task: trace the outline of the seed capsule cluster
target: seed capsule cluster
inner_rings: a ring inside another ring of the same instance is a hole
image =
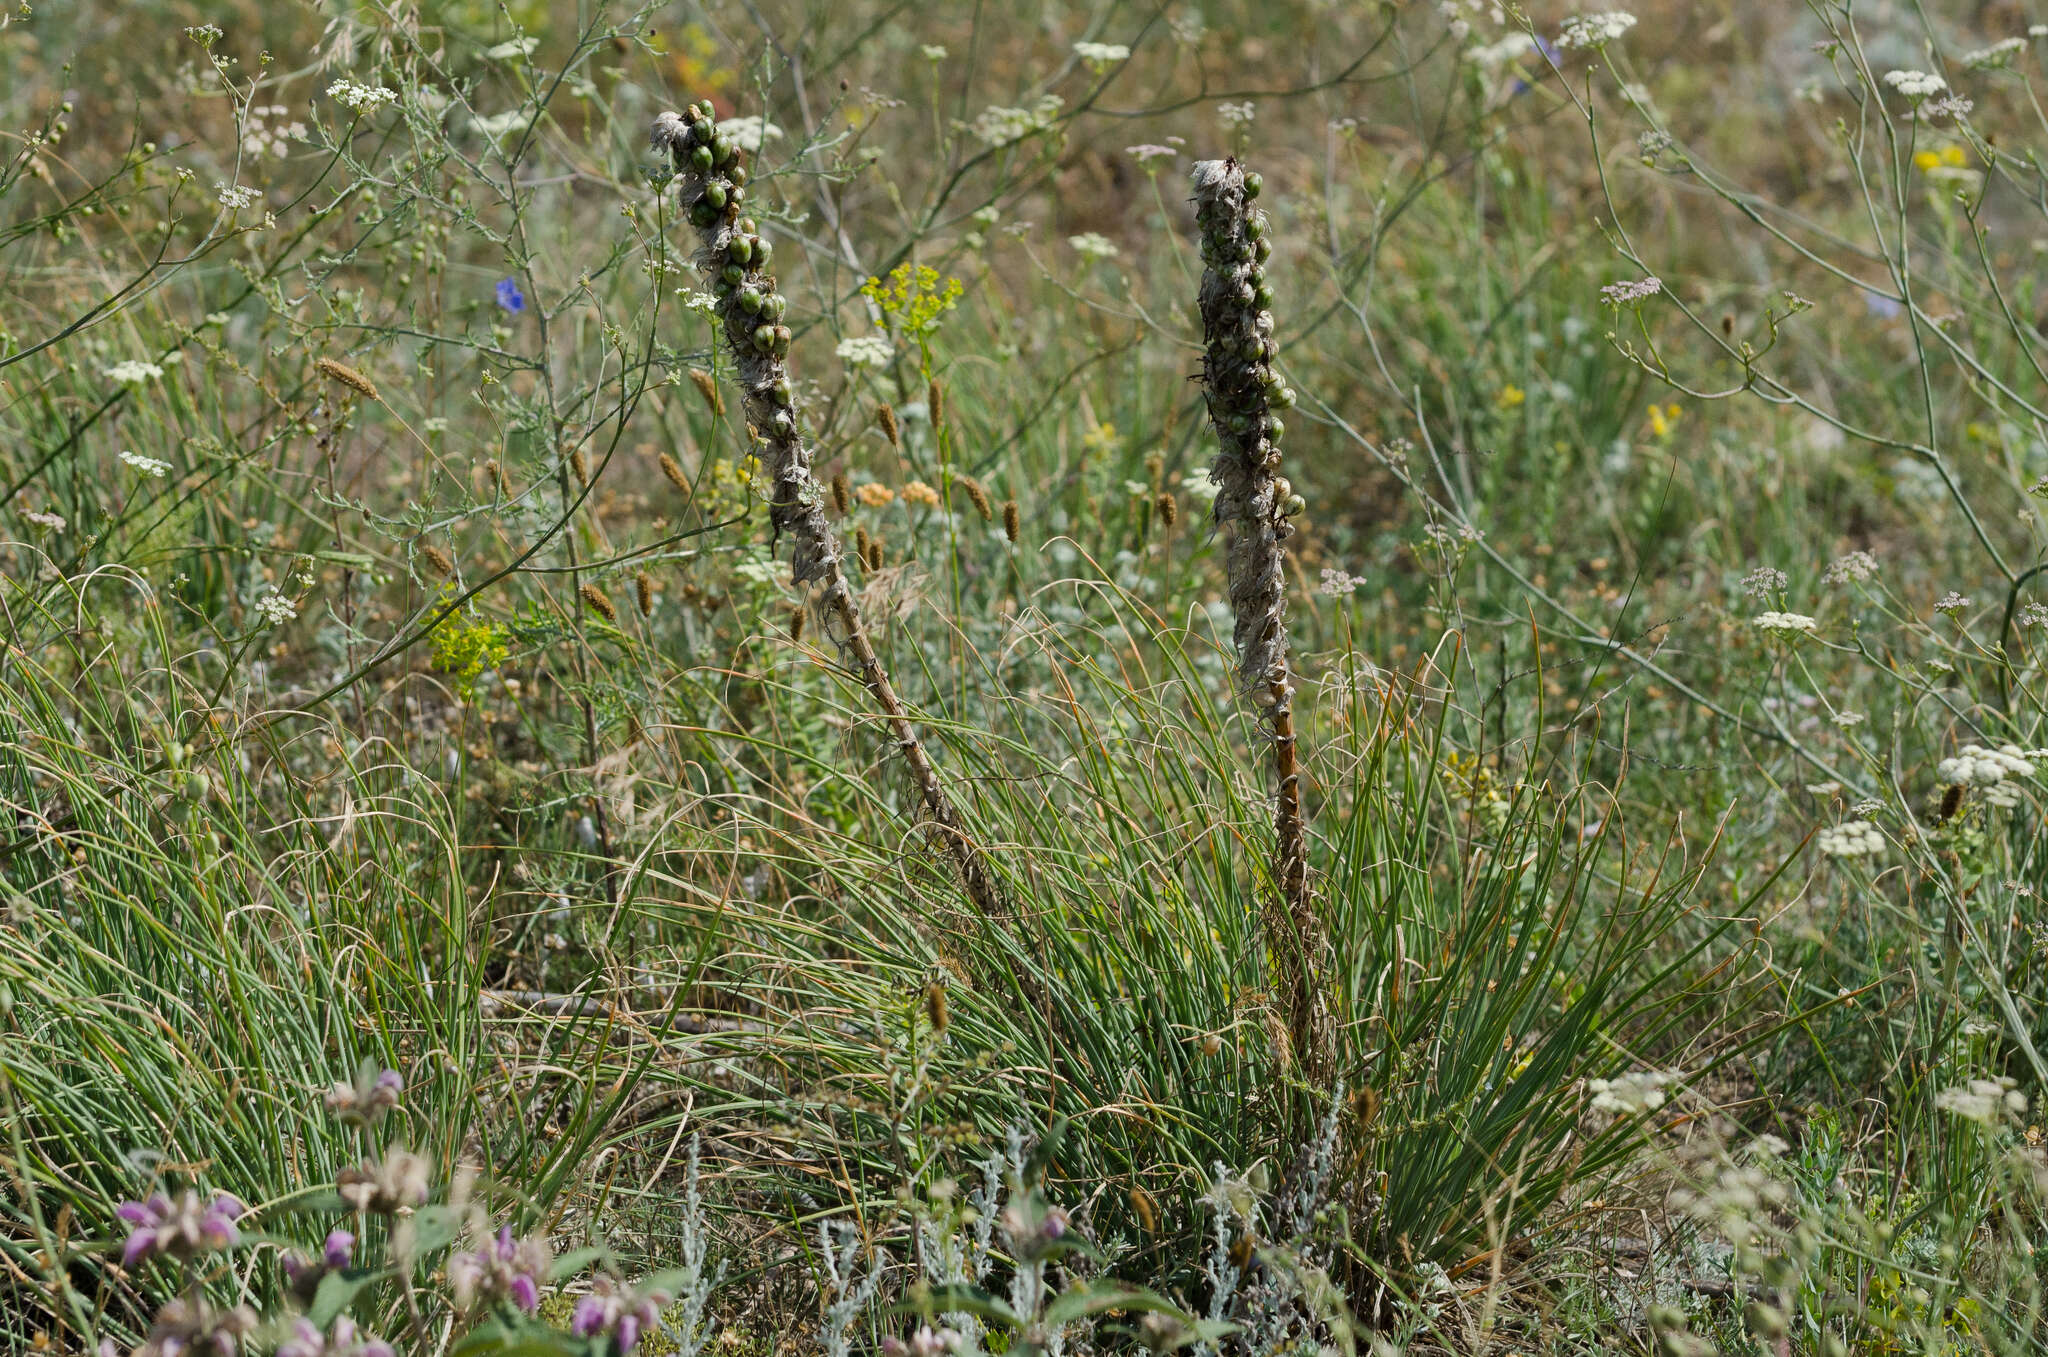
[[[719,127],[709,100],[657,117],[652,134],[656,148],[667,150],[680,180],[682,207],[701,238],[696,262],[712,282],[725,335],[736,362],[748,423],[764,447],[774,489],[769,515],[776,534],[791,536],[795,584],[827,579],[837,551],[826,525],[786,366],[792,335],[784,320],[788,305],[772,272],[774,247],[743,214],[749,176],[738,147]]]
[[[1276,672],[1284,676],[1284,582],[1280,544],[1293,534],[1292,521],[1306,506],[1279,471],[1284,424],[1277,412],[1294,404],[1294,393],[1272,371],[1276,351],[1271,291],[1263,267],[1273,251],[1267,215],[1252,205],[1262,188],[1258,174],[1245,172],[1235,160],[1197,162],[1192,175],[1204,271],[1199,300],[1206,344],[1203,376],[1208,408],[1221,445],[1212,472],[1219,489],[1215,504],[1215,519],[1232,527],[1228,563],[1240,672],[1247,685],[1267,686]]]

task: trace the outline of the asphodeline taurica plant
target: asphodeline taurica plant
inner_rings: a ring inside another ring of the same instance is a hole
[[[1265,265],[1273,252],[1268,217],[1254,205],[1262,186],[1260,178],[1233,159],[1197,162],[1192,175],[1204,271],[1199,300],[1205,340],[1203,380],[1207,405],[1220,445],[1211,473],[1218,489],[1213,513],[1228,534],[1227,570],[1241,685],[1262,709],[1270,732],[1277,776],[1275,879],[1281,908],[1270,917],[1267,943],[1279,967],[1297,1054],[1314,1070],[1327,1054],[1328,1021],[1319,992],[1325,945],[1310,889],[1285,622],[1284,545],[1305,505],[1279,470],[1284,423],[1277,412],[1293,405],[1294,394],[1272,370],[1277,348]]]
[[[667,151],[680,180],[680,200],[701,242],[696,261],[712,282],[723,335],[734,359],[749,432],[769,469],[773,486],[769,518],[778,541],[788,538],[794,585],[809,589],[826,631],[840,645],[886,718],[918,790],[926,828],[954,860],[971,900],[985,913],[1002,912],[1002,899],[993,875],[940,784],[918,734],[873,647],[847,579],[843,554],[827,517],[787,366],[793,336],[786,322],[787,302],[772,271],[774,248],[744,211],[750,177],[735,141],[719,127],[710,101],[658,115],[651,134],[655,149]]]

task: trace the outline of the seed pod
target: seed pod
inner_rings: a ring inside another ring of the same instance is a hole
[[[334,381],[347,387],[373,401],[381,400],[378,389],[369,377],[356,368],[329,358],[321,357],[314,364],[317,371]]]
[[[682,469],[673,456],[664,452],[659,457],[660,468],[665,477],[680,491],[687,495],[691,492],[691,488]]]
[[[870,538],[865,526],[856,526],[855,555],[864,568],[869,558],[870,546]]]
[[[973,476],[961,475],[955,479],[967,495],[980,517],[986,522],[993,519],[993,509],[985,488]]]
[[[935,376],[928,384],[928,409],[934,430],[945,424],[944,395],[943,390]]]
[[[900,431],[895,411],[891,405],[882,402],[876,409],[877,420],[892,446],[900,451],[901,447]]]
[[[485,469],[488,477],[498,493],[503,494],[507,489],[502,467],[494,457],[486,460]]]
[[[431,543],[421,542],[417,548],[419,555],[427,561],[436,574],[444,578],[452,576],[455,572],[455,563],[448,553]]]
[[[1004,502],[1002,511],[1005,536],[1010,543],[1014,544],[1019,541],[1021,534],[1021,521],[1018,503],[1013,498]]]
[[[788,611],[788,633],[792,642],[801,642],[807,615],[807,611],[803,605],[797,604],[790,607]]]
[[[927,1016],[935,1033],[943,1033],[949,1025],[949,1010],[946,986],[942,980],[934,978],[928,981],[925,988],[924,999]]]
[[[691,380],[699,391],[702,398],[715,416],[722,416],[724,412],[722,397],[711,374],[701,369],[691,368],[689,372]]]
[[[578,483],[586,487],[590,484],[590,470],[587,458],[582,448],[578,446],[571,450],[570,459],[570,464]]]
[[[1170,529],[1176,524],[1178,515],[1177,502],[1171,493],[1161,492],[1156,496],[1155,505],[1162,525]]]
[[[635,579],[636,597],[639,610],[643,617],[651,616],[654,606],[654,594],[653,583],[649,575],[644,570],[636,572]]]
[[[885,540],[878,535],[871,535],[869,541],[869,552],[866,564],[870,572],[877,572],[883,569],[885,564]]]
[[[579,593],[583,600],[610,623],[617,625],[617,615],[616,608],[608,597],[594,585],[586,583],[580,586]]]
[[[852,510],[850,481],[845,471],[841,470],[834,475],[830,483],[831,496],[835,513],[842,518],[849,516]]]

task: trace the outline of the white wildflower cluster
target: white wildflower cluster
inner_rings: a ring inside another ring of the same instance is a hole
[[[971,128],[974,135],[988,146],[997,147],[1008,145],[1053,126],[1063,102],[1057,96],[1047,95],[1042,97],[1029,109],[1001,106],[991,106],[978,115]]]
[[[684,309],[707,315],[716,315],[719,300],[712,293],[692,290],[686,288],[676,290]]]
[[[1321,581],[1317,592],[1327,596],[1347,596],[1368,582],[1364,577],[1352,575],[1342,568],[1324,567],[1321,571]]]
[[[1595,49],[1621,37],[1636,25],[1637,19],[1633,14],[1623,11],[1609,11],[1586,15],[1572,15],[1562,22],[1557,46],[1566,50]]]
[[[1821,831],[1817,837],[1817,848],[1824,856],[1842,858],[1873,856],[1880,854],[1885,849],[1885,840],[1874,824],[1867,820],[1853,820]]]
[[[1099,72],[1128,59],[1131,54],[1130,47],[1120,44],[1110,44],[1087,41],[1073,43],[1073,49],[1077,57]]]
[[[747,116],[719,120],[718,130],[741,150],[750,153],[758,153],[766,141],[781,140],[785,134],[780,127],[757,116]]]
[[[1933,606],[1936,613],[1948,614],[1958,612],[1969,607],[1972,599],[1954,591],[1949,591]]]
[[[274,590],[258,599],[254,605],[254,610],[265,625],[274,627],[284,624],[297,616],[296,609],[292,602],[282,594]]]
[[[1935,96],[1947,88],[1946,81],[1939,75],[1916,70],[1896,69],[1888,72],[1883,78],[1885,82],[1907,98],[1917,100]]]
[[[234,211],[254,205],[260,198],[260,193],[257,189],[242,185],[231,185],[217,181],[216,186],[217,197],[222,207],[230,211]]]
[[[54,512],[29,510],[24,512],[23,517],[33,525],[53,533],[63,533],[68,526],[68,520],[63,516]]]
[[[1602,300],[1607,304],[1614,306],[1639,303],[1663,291],[1661,280],[1653,275],[1637,280],[1627,280],[1600,288]]]
[[[2019,780],[2033,777],[2037,761],[2048,757],[2048,750],[2024,750],[2012,743],[1994,750],[1975,745],[1967,745],[1954,757],[1942,760],[1937,766],[1936,776],[1943,785],[1981,788],[1986,801],[1994,806],[2009,808],[2018,804],[2023,790]]]
[[[368,111],[395,101],[396,95],[392,90],[379,86],[369,86],[350,80],[344,79],[332,83],[327,90],[328,95],[347,108],[356,112]]]
[[[103,375],[117,384],[139,386],[163,376],[163,368],[158,364],[142,360],[125,360],[103,370]]]
[[[841,340],[836,347],[836,352],[843,362],[852,367],[881,367],[890,362],[894,355],[893,345],[885,338],[880,336],[854,336]]]
[[[1990,1128],[1999,1125],[2009,1118],[2016,1118],[2024,1114],[2028,1105],[2026,1095],[2017,1090],[2015,1080],[2009,1076],[1995,1079],[1972,1079],[1961,1085],[1948,1088],[1936,1093],[1935,1107],[1964,1119]]]
[[[1758,566],[1747,574],[1742,582],[1743,591],[1748,597],[1761,599],[1788,586],[1789,578],[1784,571],[1768,566]]]
[[[502,42],[486,49],[483,54],[486,59],[496,61],[505,61],[529,56],[538,48],[539,40],[536,36],[528,35]]]
[[[1867,719],[1864,714],[1851,711],[1842,711],[1835,714],[1833,721],[1839,728],[1848,729],[1863,723]]]
[[[1117,246],[1105,236],[1094,232],[1087,232],[1068,237],[1068,243],[1073,249],[1084,255],[1102,259],[1115,258],[1119,252]]]
[[[2012,36],[1988,47],[1966,53],[1961,59],[1965,69],[1980,70],[2008,67],[2027,47],[2026,39]]]
[[[243,151],[249,155],[283,157],[289,153],[289,142],[307,140],[305,124],[297,121],[286,123],[281,121],[289,116],[290,109],[285,105],[250,106],[242,140]]]
[[[1494,43],[1469,46],[1462,54],[1463,60],[1486,71],[1493,71],[1512,63],[1535,49],[1534,39],[1526,32],[1512,31]]]
[[[2021,608],[2016,617],[2017,625],[2021,627],[2048,627],[2048,606],[2038,603],[2028,603]]]
[[[1619,1116],[1634,1116],[1656,1111],[1666,1103],[1667,1096],[1664,1089],[1679,1077],[1671,1072],[1653,1070],[1628,1073],[1612,1080],[1596,1078],[1587,1082],[1587,1090],[1593,1094],[1591,1110]]]
[[[1203,467],[1187,472],[1182,481],[1182,487],[1189,495],[1191,499],[1211,504],[1217,497],[1221,488],[1207,467]]]
[[[1252,101],[1234,102],[1219,103],[1217,110],[1218,116],[1227,124],[1235,126],[1247,126],[1255,119],[1256,107]]]
[[[1878,559],[1868,551],[1856,550],[1834,560],[1823,575],[1823,582],[1832,585],[1864,582],[1875,576],[1881,567]]]
[[[1126,147],[1125,152],[1139,162],[1142,167],[1155,160],[1165,160],[1177,158],[1179,152],[1171,145],[1141,144],[1134,146]]]
[[[1793,637],[1814,632],[1818,623],[1813,617],[1795,613],[1775,611],[1767,611],[1756,616],[1752,621],[1754,626],[1765,633],[1778,636]]]
[[[144,475],[154,478],[163,478],[171,468],[168,462],[138,454],[132,451],[124,450],[119,453],[119,460],[125,465]]]
[[[1768,1168],[1773,1147],[1770,1142],[1759,1142],[1746,1163],[1723,1162],[1715,1164],[1703,1180],[1672,1191],[1672,1204],[1737,1247],[1746,1246],[1774,1232],[1773,1217],[1790,1203],[1790,1191]]]

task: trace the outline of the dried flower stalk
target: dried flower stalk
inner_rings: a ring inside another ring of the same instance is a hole
[[[659,115],[651,133],[655,149],[667,151],[681,179],[681,200],[701,241],[696,261],[712,280],[725,339],[734,357],[748,425],[758,439],[774,485],[769,517],[777,540],[788,536],[794,584],[819,586],[811,596],[825,631],[840,645],[883,714],[918,789],[927,831],[951,855],[974,905],[988,915],[1007,914],[996,880],[940,783],[924,747],[871,642],[846,577],[839,542],[826,517],[786,365],[792,333],[783,322],[787,304],[770,269],[773,247],[742,214],[748,176],[737,146],[718,129],[710,102]]]
[[[1292,406],[1294,394],[1271,371],[1277,349],[1263,264],[1272,251],[1266,214],[1252,206],[1262,184],[1234,160],[1198,162],[1192,174],[1204,270],[1199,301],[1205,337],[1204,392],[1220,446],[1211,474],[1219,487],[1214,514],[1228,534],[1227,571],[1241,686],[1264,711],[1271,735],[1277,780],[1275,877],[1281,906],[1267,918],[1267,945],[1286,970],[1284,994],[1293,1048],[1312,1075],[1326,1073],[1330,1036],[1322,983],[1327,948],[1309,882],[1285,622],[1284,545],[1305,505],[1279,470],[1284,424],[1274,411]]]

